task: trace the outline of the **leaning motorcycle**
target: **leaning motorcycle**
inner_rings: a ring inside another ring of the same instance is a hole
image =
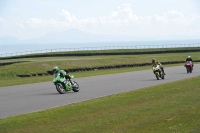
[[[74,80],[74,76],[72,75],[70,76],[73,83],[73,86],[70,82],[69,79],[64,78],[66,77],[61,77],[59,73],[56,78],[54,78],[53,82],[56,87],[57,91],[61,94],[63,94],[67,91],[71,91],[71,90],[75,92],[78,92],[79,90],[79,86],[77,82],[72,80],[73,78]]]
[[[192,61],[187,61],[185,64],[186,69],[187,73],[192,73],[193,67]]]
[[[155,64],[152,69],[158,81],[161,77],[161,79],[164,79],[164,74],[162,70],[161,69],[160,65]]]

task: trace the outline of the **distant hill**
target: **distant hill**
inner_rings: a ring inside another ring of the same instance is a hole
[[[71,29],[72,30],[67,30],[63,32],[55,32],[49,33],[39,38],[33,39],[32,38],[31,42],[42,43],[78,43],[95,42],[108,42],[125,41],[132,41],[135,39],[132,37],[122,36],[104,35],[100,35],[87,33],[79,30]]]
[[[166,39],[167,40],[155,40],[155,38],[140,38],[136,36],[123,36],[109,35],[105,35],[93,34],[89,33],[74,29],[70,29],[62,32],[52,32],[45,35],[41,37],[32,39],[24,40],[18,40],[17,38],[8,36],[9,37],[0,37],[0,45],[9,44],[53,44],[57,43],[55,44],[78,43],[95,43],[122,42],[134,42],[136,43],[131,43],[136,45],[145,44],[151,45],[152,44],[166,44],[189,43],[193,42],[198,43],[200,42],[200,39],[186,39],[184,40],[177,36],[174,36],[174,38],[170,40]],[[199,36],[195,37],[198,38],[198,37]]]
[[[12,44],[17,44],[21,42],[21,41],[14,37],[8,36],[4,37],[0,37],[0,43],[1,45]]]
[[[0,40],[0,44],[13,44],[17,43],[24,44],[30,44],[28,43],[35,44],[39,44],[56,43],[82,43],[99,42],[111,42],[128,41],[134,41],[135,38],[131,36],[121,36],[105,35],[101,35],[88,33],[78,30],[74,29],[70,29],[63,32],[52,32],[45,35],[41,37],[33,39],[23,40],[18,40],[17,38],[11,37],[1,37]]]

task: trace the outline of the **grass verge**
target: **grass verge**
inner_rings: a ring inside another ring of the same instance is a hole
[[[154,133],[161,132],[170,133],[174,132],[179,133],[185,133],[192,132],[196,133],[200,131],[199,122],[200,124],[200,87],[200,77],[196,77],[194,78],[146,88],[130,92],[123,93],[106,97],[70,105],[33,113],[12,117],[0,119],[0,132],[5,133],[13,133],[17,132],[24,133],[34,133],[38,132],[49,133],[78,132],[98,133],[123,133],[121,132]]]

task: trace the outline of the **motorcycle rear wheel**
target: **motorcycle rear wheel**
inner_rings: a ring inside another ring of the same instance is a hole
[[[186,67],[187,71],[187,73],[190,73],[191,71],[190,67]]]

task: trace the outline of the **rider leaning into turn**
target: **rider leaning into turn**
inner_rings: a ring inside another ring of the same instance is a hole
[[[155,64],[160,65],[160,67],[164,74],[165,75],[164,69],[162,65],[159,61],[156,61],[153,57],[152,62],[152,68]]]
[[[66,79],[70,79],[69,80],[73,87],[73,85],[74,85],[69,74],[68,74],[63,70],[60,69],[56,66],[55,66],[52,71],[53,71],[54,77],[55,79],[59,73],[61,77],[65,77]]]

